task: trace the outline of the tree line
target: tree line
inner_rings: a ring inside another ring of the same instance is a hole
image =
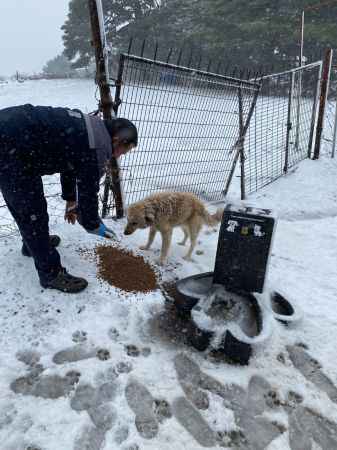
[[[336,25],[337,9],[337,1],[299,0],[206,0],[103,0],[103,5],[108,41],[111,48],[116,52],[127,49],[131,38],[133,41],[133,50],[137,53],[145,38],[147,43],[145,48],[146,56],[153,54],[155,46],[158,46],[158,58],[163,59],[168,52],[178,52],[182,49],[185,64],[188,59],[207,65],[220,61],[223,66],[253,68],[272,65],[274,69],[285,68],[298,64],[301,14],[305,9],[305,38],[304,55],[307,61],[321,58],[323,49],[329,46],[337,47],[337,29]],[[69,13],[63,27],[64,54],[72,63],[73,67],[87,67],[93,57],[87,0],[70,0]]]

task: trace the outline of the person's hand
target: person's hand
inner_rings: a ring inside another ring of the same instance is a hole
[[[76,201],[67,201],[66,204],[64,219],[69,223],[74,225],[76,223],[77,219],[77,206]]]
[[[102,222],[101,222],[98,228],[97,228],[93,230],[87,230],[89,233],[97,235],[105,238],[117,240],[117,237],[115,233]]]

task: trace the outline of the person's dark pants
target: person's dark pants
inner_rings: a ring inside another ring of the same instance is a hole
[[[29,250],[34,259],[35,265],[39,275],[40,281],[45,283],[54,278],[61,268],[60,256],[56,249],[50,246],[47,206],[43,190],[43,185],[41,176],[27,175],[22,169],[19,162],[16,167],[13,161],[9,164],[0,166],[0,190],[9,209],[20,231],[24,243]]]

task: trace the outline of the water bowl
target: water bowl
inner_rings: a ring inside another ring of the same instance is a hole
[[[270,294],[270,306],[273,313],[274,318],[282,323],[287,324],[298,322],[302,317],[301,313],[298,309],[294,307],[292,303],[288,300],[281,294],[273,290]]]

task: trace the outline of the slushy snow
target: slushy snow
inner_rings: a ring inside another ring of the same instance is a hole
[[[248,367],[234,366],[166,339],[165,333],[156,333],[154,325],[165,312],[165,300],[160,290],[145,294],[125,294],[97,279],[95,261],[82,255],[80,249],[90,249],[103,241],[85,233],[79,225],[64,224],[61,212],[52,219],[51,231],[62,236],[60,251],[63,264],[70,272],[88,278],[89,286],[82,294],[72,296],[40,288],[32,260],[21,255],[21,242],[18,236],[0,238],[0,446],[2,450],[132,450],[194,450],[224,448],[283,450],[304,450],[312,438],[325,450],[337,449],[337,367],[336,363],[337,313],[336,303],[337,283],[336,245],[337,237],[337,161],[324,154],[319,161],[304,161],[286,176],[249,198],[246,203],[261,208],[272,209],[279,217],[269,268],[268,288],[277,290],[303,312],[302,322],[288,327],[274,321],[270,338],[254,348],[254,353]],[[78,107],[88,112],[96,108],[94,83],[84,80],[17,82],[0,86],[0,107],[26,103]],[[183,261],[184,250],[177,243],[183,235],[180,230],[175,231],[168,265],[161,270],[164,281],[213,270],[218,234],[205,229],[200,233],[198,247],[203,253],[190,262]],[[127,248],[135,250],[146,241],[148,231],[139,231],[129,237],[123,237],[124,221],[106,220]],[[158,259],[161,239],[158,235],[151,251],[141,253],[152,262]],[[216,207],[209,205],[210,212]]]

